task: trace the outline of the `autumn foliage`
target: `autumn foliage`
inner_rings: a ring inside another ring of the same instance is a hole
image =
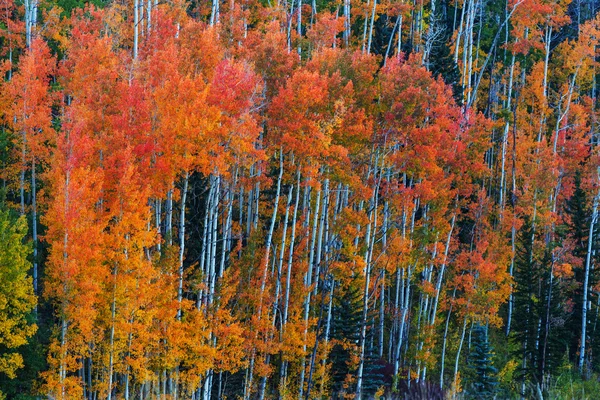
[[[0,274],[6,287],[0,288],[0,383],[10,382],[8,395],[43,395],[53,399],[240,398],[369,398],[383,395],[467,398],[556,395],[559,375],[571,367],[581,379],[594,379],[598,371],[599,235],[600,172],[598,155],[597,58],[600,22],[593,9],[579,5],[577,20],[570,1],[523,0],[500,5],[478,0],[409,2],[255,2],[106,2],[101,6],[27,0],[24,5],[0,0],[0,179]],[[38,351],[43,361],[31,362],[26,355]]]

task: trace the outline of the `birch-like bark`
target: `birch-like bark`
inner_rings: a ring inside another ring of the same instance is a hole
[[[453,390],[456,390],[457,383],[459,362],[465,336],[467,324],[467,319],[468,318],[464,317],[463,327],[460,341],[455,360],[454,372],[453,385]]]
[[[445,270],[452,236],[454,229],[456,218],[456,212],[452,218],[450,230],[448,234],[444,252],[444,258],[440,270],[436,286],[436,293],[433,308],[431,313],[430,322],[431,325],[434,326],[437,313],[437,309],[439,302],[439,298],[440,294]]]
[[[344,0],[344,29],[343,36],[344,44],[346,48],[349,46],[349,42],[351,33],[350,6],[351,8],[350,0]]]
[[[289,189],[284,220],[283,225],[283,229],[281,241],[279,259],[277,265],[277,272],[275,292],[273,308],[272,327],[276,327],[277,314],[279,307],[279,300],[281,289],[281,280],[282,270],[286,246],[287,232],[287,228],[288,224],[290,207],[291,207],[292,197],[294,187],[291,185]],[[264,399],[267,377],[265,375],[261,380],[259,388],[259,399],[262,400]],[[270,359],[270,355],[266,355],[265,364],[269,365]]]
[[[35,157],[32,161],[32,176],[31,180],[32,190],[32,225],[33,247],[33,285],[34,293],[37,297],[38,293],[38,241],[37,218],[37,195],[36,186],[36,168]],[[34,313],[37,319],[37,303],[34,309]]]
[[[362,42],[361,48],[363,53],[367,52],[366,51],[367,35],[369,18],[368,15],[369,15],[368,6],[370,6],[370,1],[372,0],[367,0],[367,8],[364,15],[363,34],[361,44]]]
[[[209,218],[212,210],[213,196],[215,186],[213,183],[213,178],[211,175],[209,192],[206,200],[204,222],[203,226],[202,243],[199,268],[203,275],[204,286],[207,287],[207,276],[208,276],[206,268],[207,251],[210,246],[210,242],[208,232],[213,230],[210,229],[209,222],[212,223],[212,217]],[[201,288],[198,293],[197,304],[198,310],[204,303],[204,295],[205,297],[204,289]]]
[[[133,58],[136,59],[138,58],[138,54],[139,32],[139,1],[141,0],[134,0],[134,35],[133,54]]]
[[[375,16],[376,12],[377,0],[373,0],[373,6],[371,15],[369,33],[368,37],[367,54],[370,54],[372,41],[373,31]]]
[[[263,303],[269,264],[270,252],[272,245],[272,238],[277,215],[279,201],[281,189],[281,184],[283,173],[283,151],[280,149],[280,159],[279,174],[277,182],[277,187],[272,216],[265,246],[265,252],[264,259],[262,263],[262,272],[260,292],[258,311],[258,320],[262,318]],[[256,350],[253,350],[250,363],[248,378],[245,385],[244,392],[244,398],[247,399],[249,398],[253,383],[253,371],[256,354]]]
[[[300,58],[301,56],[301,47],[302,29],[302,23],[301,25],[302,17],[302,0],[298,0],[297,15],[297,28],[298,40],[298,44],[297,51]]]
[[[171,188],[167,191],[166,212],[166,220],[165,233],[167,237],[167,243],[170,247],[172,244],[173,237],[172,226],[173,204],[173,185],[171,182]]]
[[[388,58],[390,54],[390,50],[392,46],[393,40],[395,36],[395,33],[398,27],[402,17],[401,16],[397,17],[397,18],[389,38],[388,44],[384,58],[384,66],[386,65],[387,61]]]
[[[25,23],[26,45],[27,49],[31,47],[33,36],[33,30],[37,22],[37,18],[38,0],[24,0]]]
[[[181,305],[183,292],[183,264],[185,248],[185,207],[187,195],[188,187],[189,176],[189,172],[186,170],[184,177],[184,184],[181,196],[180,216],[179,237],[179,252],[178,285],[178,306],[177,319],[180,320],[182,315]]]
[[[312,290],[309,289],[312,285],[312,274],[315,252],[315,248],[317,233],[317,229],[319,225],[319,217],[320,205],[321,191],[319,190],[316,195],[316,202],[313,220],[313,227],[311,237],[311,243],[309,257],[308,269],[305,278],[305,288],[307,293],[304,304],[304,321],[303,344],[303,353],[305,354],[307,349],[308,323],[309,319],[311,298]],[[305,375],[306,363],[306,358],[304,355],[301,362],[300,377],[299,399],[303,397]]]
[[[510,125],[510,121],[507,117],[507,120],[505,124],[502,144],[501,171],[500,181],[499,198],[499,204],[501,211],[500,216],[501,220],[503,216],[504,204],[505,200],[504,200],[506,169],[506,152],[508,141],[508,137]],[[507,102],[506,109],[510,110],[512,102],[512,93],[514,76],[515,58],[515,54],[513,53],[512,57],[510,73],[509,78],[508,89]]]
[[[151,19],[152,11],[152,2],[153,1],[149,0],[147,2],[147,10],[146,14],[147,18],[147,30],[148,34],[150,33],[152,26],[152,17]]]
[[[365,281],[363,297],[363,313],[361,322],[360,347],[360,354],[359,365],[357,374],[356,399],[360,400],[362,395],[363,377],[364,367],[365,349],[366,333],[368,310],[369,291],[371,267],[371,256],[373,249],[373,242],[371,239],[371,230],[375,231],[377,224],[378,188],[375,188],[373,203],[373,208],[370,213],[369,223],[367,225],[366,229],[365,242],[367,243],[367,247],[365,255],[365,267],[364,269]]]
[[[282,331],[285,332],[288,319],[289,309],[289,303],[291,287],[292,264],[293,260],[295,239],[296,234],[297,214],[299,202],[300,186],[300,173],[298,170],[297,177],[297,188],[295,196],[294,212],[292,219],[292,230],[290,240],[290,245],[287,264],[286,283],[284,301],[284,307],[282,319]],[[287,361],[283,359],[280,371],[280,397],[284,395],[286,386],[285,381],[287,374]]]
[[[219,0],[213,0],[212,3],[212,7],[210,21],[210,25],[213,26],[219,23],[219,11],[220,13],[219,6]]]
[[[277,183],[276,195],[270,225],[265,244],[265,254],[263,263],[263,267],[260,292],[260,301],[258,313],[260,318],[262,311],[264,293],[266,285],[267,275],[270,256],[270,252],[272,245],[272,240],[275,224],[277,218],[278,206],[281,189],[281,184],[283,173],[283,153],[281,150],[280,155],[280,165]]]
[[[594,231],[598,216],[598,208],[600,200],[600,189],[594,199],[593,206],[592,217],[590,221],[586,259],[584,275],[583,290],[582,313],[580,348],[578,362],[578,367],[581,373],[583,371],[586,349],[587,331],[587,318],[588,302],[589,280],[591,265],[591,260],[593,247]],[[600,166],[598,172],[600,179]]]

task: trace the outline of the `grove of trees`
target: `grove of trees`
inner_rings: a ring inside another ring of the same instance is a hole
[[[0,0],[0,399],[339,399],[398,398],[423,399],[600,398],[600,119],[599,92],[600,3],[595,0],[91,0]]]

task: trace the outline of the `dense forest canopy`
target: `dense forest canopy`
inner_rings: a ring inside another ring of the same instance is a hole
[[[600,398],[600,177],[597,67],[600,42],[600,3],[595,0],[91,0],[0,0],[0,399],[282,399],[404,398],[417,399]]]

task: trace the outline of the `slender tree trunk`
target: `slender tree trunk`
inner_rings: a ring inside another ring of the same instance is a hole
[[[282,331],[285,333],[287,321],[288,321],[289,305],[291,286],[292,264],[294,252],[294,248],[296,232],[297,214],[299,202],[300,186],[300,172],[298,169],[297,178],[297,188],[295,196],[295,200],[294,211],[292,219],[292,229],[290,241],[290,245],[287,264],[286,281],[286,285],[284,301],[284,307],[282,319]],[[282,365],[280,369],[280,397],[283,397],[285,390],[285,379],[287,375],[287,361],[282,360]]]
[[[141,0],[134,0],[134,35],[133,54],[133,58],[137,60],[138,54],[139,32],[139,1]]]
[[[596,196],[595,195],[593,206],[592,217],[590,223],[584,276],[583,288],[582,314],[580,346],[578,365],[580,372],[583,372],[586,349],[587,333],[587,318],[588,302],[589,280],[591,265],[591,260],[593,248],[594,232],[595,227],[598,217],[598,207],[600,200],[600,190]],[[600,179],[600,166],[598,172]]]
[[[370,54],[371,50],[372,38],[373,34],[373,30],[375,19],[377,0],[373,0],[373,5],[371,17],[370,22],[369,34],[368,37],[367,54]]]
[[[23,131],[22,136],[23,143],[22,144],[22,158],[20,178],[20,214],[21,216],[25,215],[25,180],[26,162],[26,158],[27,150],[26,152],[27,139],[25,131]]]
[[[173,202],[173,185],[171,182],[170,188],[167,193],[166,210],[166,227],[165,231],[167,238],[167,243],[170,247],[172,244],[173,237],[172,226]]]
[[[281,184],[283,173],[283,151],[280,149],[280,159],[279,174],[277,182],[277,187],[273,210],[270,225],[265,244],[265,253],[262,265],[262,273],[258,308],[257,312],[259,321],[261,320],[264,301],[264,294],[266,286],[271,246],[272,248],[272,240],[274,228],[276,220],[281,189]],[[245,391],[245,399],[249,398],[252,389],[253,381],[253,368],[257,351],[254,350],[250,362],[250,368],[248,377],[244,391]]]
[[[185,249],[185,207],[187,195],[189,177],[189,173],[190,172],[186,171],[184,177],[184,183],[181,196],[180,216],[179,237],[179,261],[178,276],[179,274],[178,283],[178,306],[177,319],[180,320],[182,316],[182,312],[181,305],[183,293],[183,273],[184,271],[183,264]]]
[[[32,159],[32,176],[31,181],[32,189],[32,225],[33,247],[33,283],[34,293],[37,297],[39,295],[38,286],[38,240],[37,217],[37,211],[36,170],[36,166],[35,159]],[[37,303],[34,311],[37,319]]]
[[[455,360],[454,372],[453,385],[453,396],[455,399],[456,395],[456,391],[458,382],[458,374],[459,362],[465,336],[467,324],[467,318],[465,315],[464,319],[461,337]]]
[[[351,34],[351,27],[350,10],[351,4],[350,0],[344,0],[344,27],[343,38],[345,47],[348,48]]]
[[[308,269],[305,278],[305,288],[308,290],[304,304],[304,321],[303,344],[303,353],[306,353],[307,347],[308,326],[309,320],[311,298],[312,290],[309,289],[312,285],[312,274],[315,251],[315,247],[317,235],[317,229],[319,225],[319,215],[320,207],[321,191],[319,190],[316,195],[316,202],[313,220],[313,227],[311,237],[311,243],[309,255]],[[306,363],[306,357],[303,355],[300,372],[300,379],[299,398],[302,399],[303,397]]]
[[[371,239],[371,230],[375,231],[377,224],[377,217],[378,197],[377,193],[378,189],[376,186],[372,204],[373,208],[370,213],[369,223],[367,225],[365,239],[366,244],[367,242],[367,249],[365,255],[365,267],[364,269],[365,281],[363,297],[363,313],[361,323],[361,330],[359,346],[360,348],[360,354],[359,365],[357,374],[356,399],[360,400],[362,395],[363,378],[364,366],[367,319],[369,307],[368,303],[369,299],[369,293],[371,266],[370,262],[373,249],[373,242]]]

